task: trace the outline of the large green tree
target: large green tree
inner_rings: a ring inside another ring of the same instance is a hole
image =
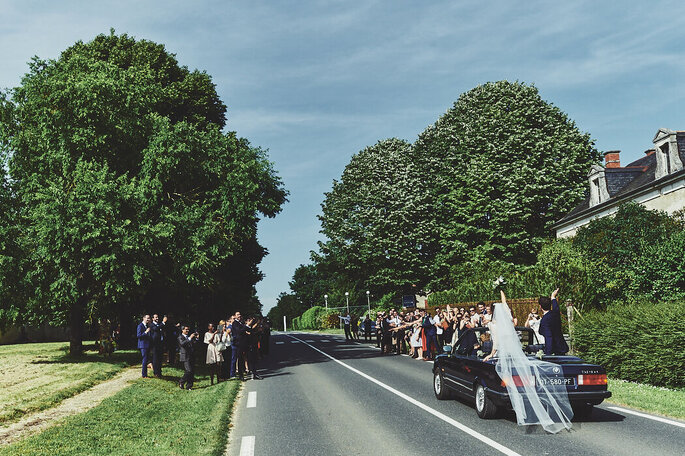
[[[343,173],[340,181],[334,181],[332,192],[326,193],[321,216],[322,232],[329,240],[320,244],[320,253],[336,266],[338,273],[380,295],[390,292],[409,292],[417,287],[422,288],[430,281],[437,240],[434,235],[434,222],[427,210],[430,205],[429,194],[425,192],[425,176],[420,175],[411,160],[409,142],[397,139],[387,139],[363,150],[353,156]]]
[[[59,324],[70,323],[72,353],[80,353],[83,323],[87,317],[131,314],[143,310],[142,303],[150,289],[165,287],[180,291],[193,287],[203,290],[217,289],[231,278],[222,276],[255,237],[259,214],[270,217],[278,214],[287,194],[263,151],[231,132],[223,133],[226,107],[219,98],[209,75],[179,65],[174,55],[167,52],[163,45],[111,32],[86,43],[79,42],[63,52],[58,60],[34,59],[20,86],[11,92],[12,103],[4,105],[2,140],[10,154],[9,169],[18,204],[16,224],[19,228],[27,298],[8,313],[27,321],[48,321]],[[253,291],[254,283],[245,283],[246,288]],[[250,256],[259,262],[260,254]]]
[[[534,86],[516,82],[500,81],[481,85],[461,95],[452,108],[419,136],[412,150],[418,172],[425,177],[432,207],[430,213],[440,231],[441,252],[436,263],[439,268],[448,265],[457,266],[478,256],[484,256],[517,264],[532,264],[544,240],[550,237],[552,224],[576,205],[586,192],[588,169],[601,158],[588,134],[580,132],[572,120],[557,107],[544,100]]]

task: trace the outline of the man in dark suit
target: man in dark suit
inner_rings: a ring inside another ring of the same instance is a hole
[[[232,353],[229,379],[235,378],[236,374],[236,364],[241,381],[244,378],[245,364],[245,355],[247,348],[247,327],[242,321],[242,317],[240,312],[236,312],[233,323],[231,325],[231,345]]]
[[[142,320],[142,321],[137,327],[137,338],[138,342],[137,347],[140,349],[142,357],[142,377],[147,379],[147,368],[149,361],[149,353],[152,340],[150,322],[150,315],[145,315]]]
[[[539,304],[542,309],[543,313],[539,328],[539,333],[544,337],[545,343],[544,353],[547,355],[557,354],[555,355],[564,355],[570,350],[563,336],[562,330],[560,309],[556,297],[559,290],[558,288],[548,297],[539,297]]]
[[[182,328],[181,333],[177,338],[179,347],[179,358],[184,367],[184,374],[179,382],[179,388],[184,389],[191,390],[194,382],[194,345],[198,337],[198,333],[189,334],[189,327],[185,324]]]
[[[154,377],[161,378],[161,374],[162,356],[164,348],[164,322],[159,320],[159,314],[154,314],[150,325],[151,331],[151,342],[152,360]]]

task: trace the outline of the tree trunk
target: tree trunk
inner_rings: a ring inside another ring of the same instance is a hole
[[[85,305],[87,301],[87,297],[80,297],[72,306],[69,314],[70,330],[70,337],[69,335],[70,347],[69,352],[71,356],[80,356],[83,352],[83,347],[82,342],[84,329],[85,311]]]
[[[122,304],[119,306],[118,317],[119,328],[120,332],[119,334],[118,349],[135,349],[137,344],[136,343],[135,332],[136,328],[131,313],[129,304]]]

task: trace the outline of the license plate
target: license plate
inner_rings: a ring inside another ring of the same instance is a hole
[[[575,378],[573,377],[558,378],[552,377],[554,378],[549,378],[543,377],[545,378],[536,378],[537,383],[544,385],[564,385],[568,386],[571,385],[575,385]]]

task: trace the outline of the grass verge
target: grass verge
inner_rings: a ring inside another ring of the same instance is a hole
[[[237,381],[223,382],[210,387],[208,376],[199,376],[192,392],[178,389],[177,382],[183,371],[173,368],[164,368],[165,377],[161,379],[140,379],[127,388],[105,400],[98,406],[84,413],[66,419],[61,423],[41,433],[0,449],[0,456],[29,454],[37,456],[110,455],[147,456],[151,454],[178,455],[222,455],[227,442],[229,421],[233,404],[240,385]]]
[[[327,334],[331,334],[342,335],[344,334],[344,330],[335,328],[336,329],[330,329],[310,330],[299,330],[297,331],[304,332],[318,333]]]
[[[627,406],[636,409],[651,413],[679,419],[685,419],[685,389],[671,389],[613,379],[609,379],[608,389],[612,392],[612,397],[607,401],[615,404]]]
[[[0,357],[3,367],[0,371],[0,424],[6,424],[17,420],[26,414],[54,407],[62,401],[92,387],[94,385],[110,378],[125,368],[140,361],[140,354],[136,351],[119,351],[107,357],[94,352],[85,352],[83,356],[74,358],[67,355],[68,343],[32,343],[0,346]]]

